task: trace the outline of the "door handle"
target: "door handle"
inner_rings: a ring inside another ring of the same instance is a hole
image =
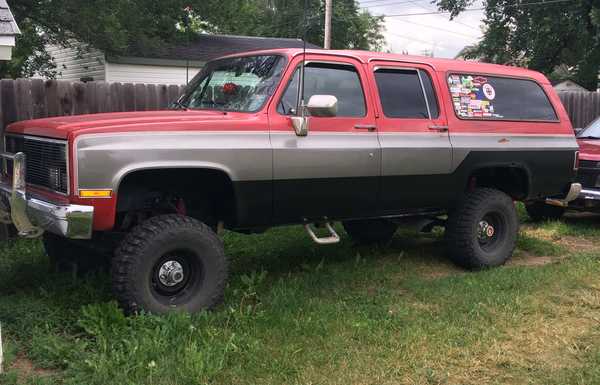
[[[368,124],[357,124],[353,127],[356,129],[362,129],[370,131],[375,131],[376,129],[376,125]]]
[[[427,127],[431,130],[439,131],[440,132],[444,132],[448,131],[449,127],[450,126],[444,125],[430,125]]]

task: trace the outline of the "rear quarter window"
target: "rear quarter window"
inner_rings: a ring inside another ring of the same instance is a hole
[[[462,119],[537,121],[558,121],[556,113],[543,89],[535,82],[531,80],[490,76],[473,74],[450,74],[447,79],[455,112],[458,117]]]

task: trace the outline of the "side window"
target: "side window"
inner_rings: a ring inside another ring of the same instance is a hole
[[[375,76],[384,114],[387,118],[400,118],[425,119],[436,118],[440,115],[437,100],[431,79],[425,71],[413,69],[385,69],[376,69]]]
[[[516,120],[557,121],[557,116],[544,90],[535,82],[531,80],[499,77],[471,74],[451,74],[447,79],[456,115],[460,118],[467,119],[502,120]]]
[[[366,107],[364,94],[358,73],[355,67],[350,65],[342,65],[326,63],[308,63],[305,68],[305,100],[308,101],[312,95],[332,95],[337,97],[338,101],[338,111],[337,116],[342,117],[361,117],[366,115]],[[299,67],[295,73],[279,103],[277,109],[278,112],[285,115],[294,114],[297,105],[298,87],[298,82],[300,70]]]

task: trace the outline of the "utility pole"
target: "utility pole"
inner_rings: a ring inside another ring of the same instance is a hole
[[[325,0],[325,20],[324,43],[324,48],[327,49],[331,49],[331,38],[332,22],[331,24],[332,18],[332,4],[333,0]]]

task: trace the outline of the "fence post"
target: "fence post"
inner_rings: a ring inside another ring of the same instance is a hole
[[[3,350],[2,331],[2,325],[0,322],[0,374],[4,373],[3,372],[3,366],[4,362],[3,355]]]

